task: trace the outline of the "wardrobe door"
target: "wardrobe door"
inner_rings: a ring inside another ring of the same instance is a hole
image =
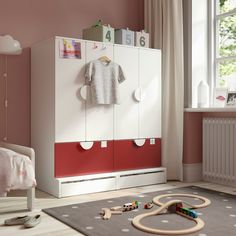
[[[86,141],[103,140],[113,140],[113,105],[102,105],[92,104],[88,95],[88,99],[86,102]],[[108,43],[90,42],[86,42],[86,64],[94,60],[98,59],[102,56],[106,56],[113,61],[113,45]]]
[[[159,139],[146,139],[146,140],[143,146],[137,146],[134,142],[133,140],[120,140],[114,141],[114,170],[116,171],[120,171],[136,169],[153,168],[162,166],[161,165],[161,140]]]
[[[114,61],[120,65],[124,73],[126,80],[122,82],[119,86],[119,90],[121,99],[121,103],[118,105],[114,105],[114,139],[118,140],[119,139],[131,139],[138,138],[138,117],[139,111],[138,106],[138,101],[136,101],[134,95],[137,90],[139,86],[138,67],[138,48],[116,45],[114,47]]]
[[[140,59],[139,63],[140,79],[140,84],[142,91],[142,98],[140,104],[140,138],[156,138],[161,137],[161,77],[161,50],[145,49],[140,49],[140,55],[139,53]]]
[[[106,143],[106,147],[102,147],[100,142],[94,142],[93,146],[90,150],[85,150],[81,147],[80,143],[55,143],[55,177],[59,178],[60,177],[64,177],[81,175],[102,173],[109,172],[113,172],[113,140]]]
[[[55,101],[56,107],[55,114],[55,128],[56,142],[64,142],[85,141],[85,104],[84,100],[80,97],[80,89],[84,84],[85,55],[85,42],[77,40],[81,45],[81,59],[75,59],[61,58],[59,51],[59,44],[63,42],[63,39],[57,38],[55,48],[55,64],[55,79],[56,77],[55,86]]]

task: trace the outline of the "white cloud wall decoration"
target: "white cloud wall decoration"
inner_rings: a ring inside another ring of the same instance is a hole
[[[21,54],[22,50],[20,43],[17,40],[13,39],[13,37],[9,35],[3,35],[5,36],[0,36],[0,54],[9,55],[17,55]]]

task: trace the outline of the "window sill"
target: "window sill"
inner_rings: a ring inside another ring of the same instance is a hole
[[[212,107],[208,108],[186,108],[185,107],[184,112],[236,112],[236,107]]]

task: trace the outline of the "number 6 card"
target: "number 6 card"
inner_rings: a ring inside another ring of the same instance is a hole
[[[143,30],[140,32],[136,32],[135,35],[135,46],[141,47],[145,47],[149,48],[149,34],[147,33]]]

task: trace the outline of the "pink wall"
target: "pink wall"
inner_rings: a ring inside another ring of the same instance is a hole
[[[88,27],[99,19],[102,19],[104,23],[108,23],[115,28],[124,28],[128,27],[133,30],[138,30],[143,29],[143,5],[144,0],[55,0],[42,0],[38,1],[34,0],[0,0],[0,35],[9,34],[19,41],[24,49],[23,54],[19,56],[14,56],[8,57],[9,85],[9,89],[8,93],[9,97],[8,128],[8,140],[11,142],[26,145],[30,145],[30,51],[29,47],[36,42],[43,40],[55,35],[79,38],[82,38],[82,29]],[[5,135],[4,127],[4,119],[5,115],[4,102],[4,80],[0,79],[0,141]],[[0,55],[0,78],[2,78],[5,57]]]
[[[183,158],[183,163],[188,164],[190,164],[202,162],[202,113],[195,113],[185,112],[184,117],[184,137]]]
[[[184,148],[183,157],[183,163],[187,164],[200,163],[202,162],[202,118],[207,117],[236,117],[236,112],[207,112],[203,113],[199,112],[185,112],[184,119],[184,145],[183,150]]]

